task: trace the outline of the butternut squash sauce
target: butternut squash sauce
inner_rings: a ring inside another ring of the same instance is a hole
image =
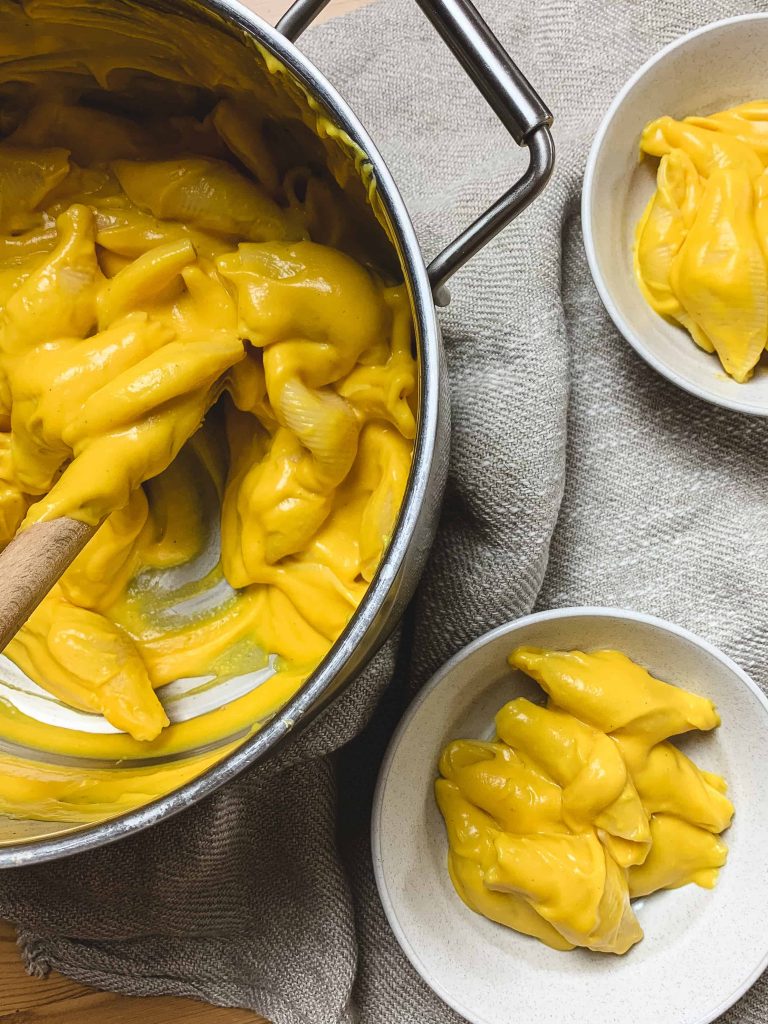
[[[728,852],[720,835],[730,824],[733,813],[723,778],[701,770],[667,739],[684,732],[713,729],[721,722],[712,702],[659,680],[618,651],[560,652],[521,646],[510,655],[509,664],[531,676],[548,695],[546,707],[518,697],[497,713],[494,742],[457,740],[444,747],[435,792],[449,835],[449,874],[460,897],[474,911],[563,951],[581,947],[621,955],[644,936],[630,899],[692,882],[712,889]]]
[[[204,121],[176,117],[148,128],[127,117],[91,107],[59,90],[41,94],[26,118],[0,142],[0,545],[33,523],[64,515],[103,526],[5,652],[28,677],[67,706],[103,716],[113,728],[108,735],[56,729],[10,708],[2,708],[0,731],[6,740],[59,755],[136,759],[182,753],[254,728],[284,703],[336,640],[364,594],[393,532],[408,477],[415,434],[416,366],[411,350],[411,314],[406,292],[340,250],[311,241],[318,206],[333,217],[333,205],[310,175],[301,197],[281,176],[250,123],[224,98]],[[83,821],[132,806],[184,780],[212,760],[182,766],[160,784],[145,773],[117,783],[107,771],[80,780],[76,768],[47,769],[10,758],[0,772],[0,811],[14,812],[14,790],[25,815]],[[221,549],[203,582],[220,584],[230,594],[222,609],[161,627],[153,617],[157,596],[140,582],[200,559],[211,533],[202,502],[203,476],[214,493]],[[269,664],[276,670],[260,687],[203,716],[171,725],[156,690],[180,678],[206,677]]]

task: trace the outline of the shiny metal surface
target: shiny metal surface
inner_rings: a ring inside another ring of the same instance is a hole
[[[227,32],[250,53],[254,43],[278,60],[289,77],[365,155],[365,169],[373,172],[380,215],[385,221],[411,298],[420,368],[419,421],[412,472],[397,527],[389,549],[361,605],[328,655],[297,694],[260,730],[226,758],[183,787],[139,809],[93,826],[0,821],[0,868],[37,863],[97,847],[139,831],[194,804],[268,754],[273,755],[292,736],[304,729],[358,674],[390,632],[409,601],[425,563],[437,522],[448,465],[449,413],[446,374],[432,288],[442,282],[538,193],[551,168],[552,150],[546,125],[525,137],[532,153],[530,170],[510,191],[437,259],[429,276],[404,203],[386,166],[363,126],[332,86],[284,36],[236,0],[172,0],[142,0],[156,9],[170,4],[174,13],[195,20],[195,31]],[[301,0],[279,25],[296,36],[324,4],[322,0]],[[456,2],[421,3],[422,7],[449,8]],[[117,0],[133,12],[142,6],[133,0]],[[467,0],[458,5],[467,11]],[[80,0],[86,7],[93,0]]]
[[[554,167],[554,144],[549,129],[553,121],[553,115],[485,22],[471,0],[415,0],[518,145],[529,148],[530,157],[528,168],[522,177],[487,210],[430,262],[427,269],[437,305],[446,306],[451,298],[445,286],[450,277],[535,200],[547,184]],[[291,40],[296,40],[326,5],[329,0],[297,0],[276,27]]]
[[[449,298],[444,286],[450,277],[533,201],[545,187],[554,167],[554,145],[548,128],[552,123],[552,114],[491,31],[470,0],[415,0],[419,5],[518,145],[529,147],[530,159],[526,173],[502,196],[428,265],[428,273],[438,305],[445,305]]]
[[[428,273],[438,305],[446,305],[449,298],[445,293],[445,282],[528,206],[532,203],[545,187],[551,175],[554,165],[554,144],[548,127],[542,126],[532,132],[526,143],[530,156],[529,165],[524,175],[468,228],[442,251],[428,266]]]
[[[276,24],[276,30],[292,42],[295,42],[298,38],[324,8],[328,6],[329,0],[296,0],[289,9]]]
[[[470,0],[415,0],[519,146],[524,144],[535,130],[552,125],[552,114],[487,25]]]

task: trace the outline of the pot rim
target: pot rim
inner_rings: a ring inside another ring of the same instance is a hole
[[[352,109],[314,64],[290,41],[239,0],[191,0],[193,4],[247,34],[283,63],[334,121],[366,155],[372,165],[379,197],[387,213],[398,245],[406,285],[410,288],[420,357],[418,428],[407,489],[390,545],[362,601],[327,655],[298,691],[263,728],[244,741],[238,748],[188,783],[139,808],[95,824],[79,826],[54,838],[30,839],[0,847],[0,869],[42,863],[100,847],[140,831],[193,805],[281,746],[291,736],[308,725],[338,693],[354,682],[355,673],[339,688],[328,693],[335,678],[353,656],[382,609],[404,563],[426,494],[438,435],[439,387],[441,354],[440,337],[432,290],[414,229],[402,197],[380,153]],[[358,673],[379,647],[376,643],[357,669]]]

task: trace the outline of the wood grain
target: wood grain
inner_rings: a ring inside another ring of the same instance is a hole
[[[222,1009],[191,1000],[170,998],[131,998],[93,990],[56,974],[43,979],[26,976],[16,945],[15,929],[9,924],[0,921],[0,1022],[18,1024],[268,1024],[259,1015],[242,1009]],[[246,4],[273,25],[289,5],[285,0],[243,0]],[[332,0],[318,21],[344,14],[373,0]]]
[[[0,553],[0,648],[1,652],[94,534],[97,528],[68,517],[61,518],[34,524],[17,535]]]
[[[10,924],[0,922],[0,1022],[18,1024],[244,1024],[266,1024],[261,1017],[247,1010],[218,1008],[194,1001],[169,998],[130,998],[93,990],[55,974],[46,979],[32,978],[26,975],[16,946],[15,932]]]

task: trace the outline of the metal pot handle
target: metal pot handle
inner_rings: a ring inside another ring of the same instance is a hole
[[[518,145],[529,149],[529,166],[521,178],[436,257],[427,268],[436,302],[440,305],[448,304],[449,297],[445,284],[450,277],[532,202],[545,187],[554,167],[554,145],[549,129],[553,119],[552,114],[484,21],[470,0],[415,0],[421,8]],[[328,4],[329,0],[296,0],[277,24],[277,30],[294,42],[321,10]]]

